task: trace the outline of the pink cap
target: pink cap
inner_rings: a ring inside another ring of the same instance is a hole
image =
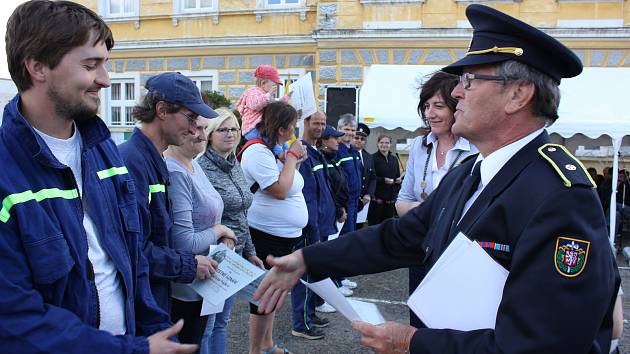
[[[258,78],[268,79],[279,85],[283,85],[279,75],[278,71],[273,67],[269,65],[260,65],[255,69],[254,76]]]

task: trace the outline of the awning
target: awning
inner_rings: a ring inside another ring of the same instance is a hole
[[[559,109],[560,118],[548,130],[567,138],[579,133],[594,139],[604,134],[618,139],[630,133],[630,111],[624,104],[630,102],[629,86],[630,80],[630,68],[596,68],[588,67],[577,78],[563,79],[560,86],[561,94],[561,103]],[[423,125],[416,110],[419,100],[419,86],[443,66],[421,65],[372,65],[368,70],[364,83],[360,91],[359,108],[359,119],[371,127],[382,127],[388,129],[403,128],[412,132]]]
[[[381,127],[392,130],[400,127],[413,132],[422,125],[422,121],[416,110],[419,100],[419,88],[422,82],[427,80],[434,72],[439,70],[444,66],[420,65],[372,65],[369,70],[359,93],[359,120],[365,123],[370,127]]]

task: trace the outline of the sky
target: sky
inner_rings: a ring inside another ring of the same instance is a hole
[[[6,25],[7,21],[9,17],[13,12],[16,7],[21,3],[26,2],[23,0],[2,0],[0,3],[0,34],[2,45],[2,49],[0,53],[0,78],[10,78],[8,71],[6,55],[5,39]]]

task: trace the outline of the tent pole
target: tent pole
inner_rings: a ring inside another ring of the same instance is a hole
[[[622,138],[618,138],[612,137],[613,153],[613,164],[611,174],[611,191],[609,213],[609,221],[610,243],[614,254],[616,254],[615,244],[616,222],[616,189],[618,177],[619,149],[620,150]]]

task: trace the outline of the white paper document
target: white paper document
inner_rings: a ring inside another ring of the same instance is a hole
[[[419,318],[430,328],[442,329],[446,328],[465,331],[480,329],[494,329],[498,307],[501,301],[503,289],[509,272],[490,257],[477,242],[472,241],[463,234],[459,233],[429,271],[418,287],[408,299],[408,305]]]
[[[325,301],[337,310],[350,321],[361,321],[376,325],[386,322],[375,304],[360,301],[346,298],[340,293],[335,285],[329,277],[325,279],[317,282],[311,283],[301,282],[318,295]]]
[[[210,252],[209,258],[213,259],[219,263],[217,270],[210,279],[202,280],[195,279],[191,285],[194,290],[207,301],[214,305],[218,306],[228,298],[262,275],[265,272],[251,263],[228,248],[224,244],[220,244]]]
[[[336,222],[337,230],[338,230],[335,234],[329,235],[328,240],[329,241],[333,240],[339,237],[340,232],[343,227],[343,224],[344,226],[345,222]]]
[[[356,223],[365,223],[367,220],[368,211],[370,204],[370,202],[366,203],[363,208],[360,212],[357,213]]]
[[[291,84],[288,90],[292,92],[291,101],[295,109],[301,112],[300,119],[308,117],[317,111],[317,109],[313,87],[313,81],[310,73],[307,73]]]
[[[200,316],[204,316],[219,313],[223,311],[223,308],[225,303],[224,301],[219,304],[216,305],[209,302],[210,301],[203,300],[202,305],[201,311],[200,312]]]

